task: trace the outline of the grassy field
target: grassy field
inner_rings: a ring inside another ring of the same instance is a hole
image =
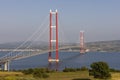
[[[120,73],[111,73],[112,75],[112,79],[110,80],[120,80]]]
[[[48,80],[90,80],[89,73],[86,71],[82,71],[78,72],[59,72],[50,74],[50,75],[49,79],[45,79]]]
[[[94,79],[91,75],[90,77],[88,71],[80,71],[78,72],[59,72],[47,73],[51,76],[49,78],[43,79],[36,79],[32,77],[34,76],[30,75],[24,75],[23,73],[19,72],[0,72],[0,80],[101,80],[99,79]],[[110,73],[112,74],[112,78],[110,79],[107,80],[120,80],[120,73]]]

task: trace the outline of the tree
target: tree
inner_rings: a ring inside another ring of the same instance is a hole
[[[111,76],[109,67],[107,63],[105,62],[95,62],[91,64],[92,71],[91,69],[90,74],[91,74],[95,77],[93,78],[110,78]]]

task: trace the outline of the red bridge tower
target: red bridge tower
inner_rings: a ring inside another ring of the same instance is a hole
[[[84,42],[84,31],[80,31],[80,53],[85,53],[85,49]]]
[[[56,62],[59,62],[59,55],[58,55],[58,11],[57,10],[55,12],[52,12],[52,10],[50,10],[50,25],[49,25],[49,29],[50,31],[49,31],[49,35],[50,37],[49,37],[49,57],[48,57],[48,60],[49,62],[56,61]],[[55,43],[55,48],[56,48],[55,51],[56,52],[56,58],[52,58],[52,54],[51,54],[53,49],[53,43]],[[54,33],[57,33],[54,35]],[[55,19],[53,19],[55,17]],[[53,17],[53,16],[55,16]],[[55,32],[54,31],[55,30]]]

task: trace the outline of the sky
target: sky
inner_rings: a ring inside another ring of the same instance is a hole
[[[46,17],[46,23],[45,25],[48,24],[49,26],[49,11],[51,8],[54,12],[56,8],[58,10],[59,18],[59,29],[62,33],[64,37],[65,38],[71,42],[75,42],[79,41],[79,35],[81,30],[84,31],[85,37],[85,41],[88,42],[100,41],[115,40],[120,40],[120,0],[0,0],[0,43],[13,42],[24,41],[28,39],[40,26],[44,20]],[[41,31],[44,30],[45,26],[44,26],[43,29],[40,29]],[[46,16],[48,17],[47,19]],[[38,33],[41,34],[43,33]],[[47,36],[48,38],[48,33]]]

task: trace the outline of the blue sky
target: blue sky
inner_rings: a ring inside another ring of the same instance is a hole
[[[77,42],[79,38],[79,34],[80,30],[84,30],[85,32],[85,41],[95,41],[114,40],[120,40],[119,33],[120,35],[120,0],[0,0],[0,43],[10,42],[23,41],[25,40],[37,29],[47,15],[49,15],[49,10],[51,9],[53,10],[58,9],[59,15],[59,24],[60,30],[64,31],[64,32],[66,39],[67,39],[72,42]]]

